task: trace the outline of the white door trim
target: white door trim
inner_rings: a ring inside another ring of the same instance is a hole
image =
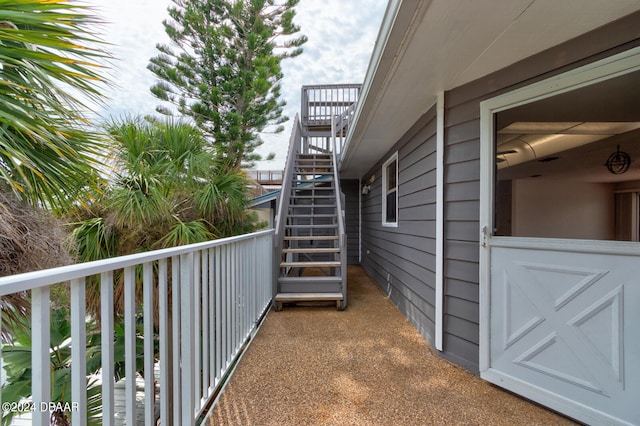
[[[600,82],[635,71],[640,70],[640,46],[618,54],[533,84],[484,101],[480,103],[480,242],[480,319],[480,342],[479,365],[481,374],[491,367],[490,350],[490,243],[492,239],[493,211],[494,148],[493,143],[494,123],[493,118],[495,113]]]

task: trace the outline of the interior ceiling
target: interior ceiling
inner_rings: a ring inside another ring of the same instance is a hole
[[[616,182],[640,180],[640,83],[640,72],[634,72],[602,82],[515,108],[497,114],[496,124],[497,132],[497,157],[500,179],[540,178],[567,179],[588,182]],[[626,173],[617,175],[609,172],[604,164],[608,158],[618,147],[631,156],[632,164]]]
[[[364,84],[364,91],[356,112],[357,121],[350,131],[347,148],[341,167],[341,174],[347,178],[366,178],[365,174],[435,102],[438,92],[452,89],[501,69],[640,9],[640,0],[508,0],[471,1],[467,0],[406,0],[396,2],[385,17],[376,46]]]

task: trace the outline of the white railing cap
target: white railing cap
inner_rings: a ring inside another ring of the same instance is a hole
[[[73,279],[81,278],[114,270],[180,255],[211,248],[258,237],[273,233],[274,229],[270,229],[252,233],[188,245],[157,250],[117,257],[101,260],[64,266],[55,268],[24,273],[0,278],[0,296],[47,286],[67,281]]]

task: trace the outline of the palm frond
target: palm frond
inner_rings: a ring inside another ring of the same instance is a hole
[[[98,183],[99,179],[95,169],[99,164],[103,143],[98,133],[91,130],[83,115],[88,108],[84,99],[99,101],[101,96],[97,82],[103,81],[100,62],[108,57],[99,47],[102,43],[92,36],[94,26],[99,23],[91,14],[88,8],[62,0],[40,1],[30,0],[18,2],[3,1],[0,7],[0,67],[2,71],[2,80],[0,84],[0,178],[11,186],[16,194],[34,204],[50,208],[58,214],[69,208],[87,188]]]
[[[76,259],[82,262],[85,262],[104,259],[115,256],[117,242],[116,235],[103,218],[98,217],[71,224],[71,226],[75,226],[71,234],[75,247]]]
[[[198,220],[190,222],[182,222],[176,216],[176,224],[171,229],[158,243],[159,246],[164,248],[190,244],[208,241],[214,239],[216,236],[209,231],[206,221],[202,220]]]

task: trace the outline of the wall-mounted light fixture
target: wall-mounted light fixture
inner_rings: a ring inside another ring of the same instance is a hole
[[[607,160],[605,165],[609,171],[613,174],[622,174],[626,172],[629,168],[631,163],[631,158],[629,154],[625,152],[621,151],[618,144],[616,152],[612,153]]]
[[[367,195],[370,191],[371,185],[363,185],[362,188],[362,193],[363,195]]]

